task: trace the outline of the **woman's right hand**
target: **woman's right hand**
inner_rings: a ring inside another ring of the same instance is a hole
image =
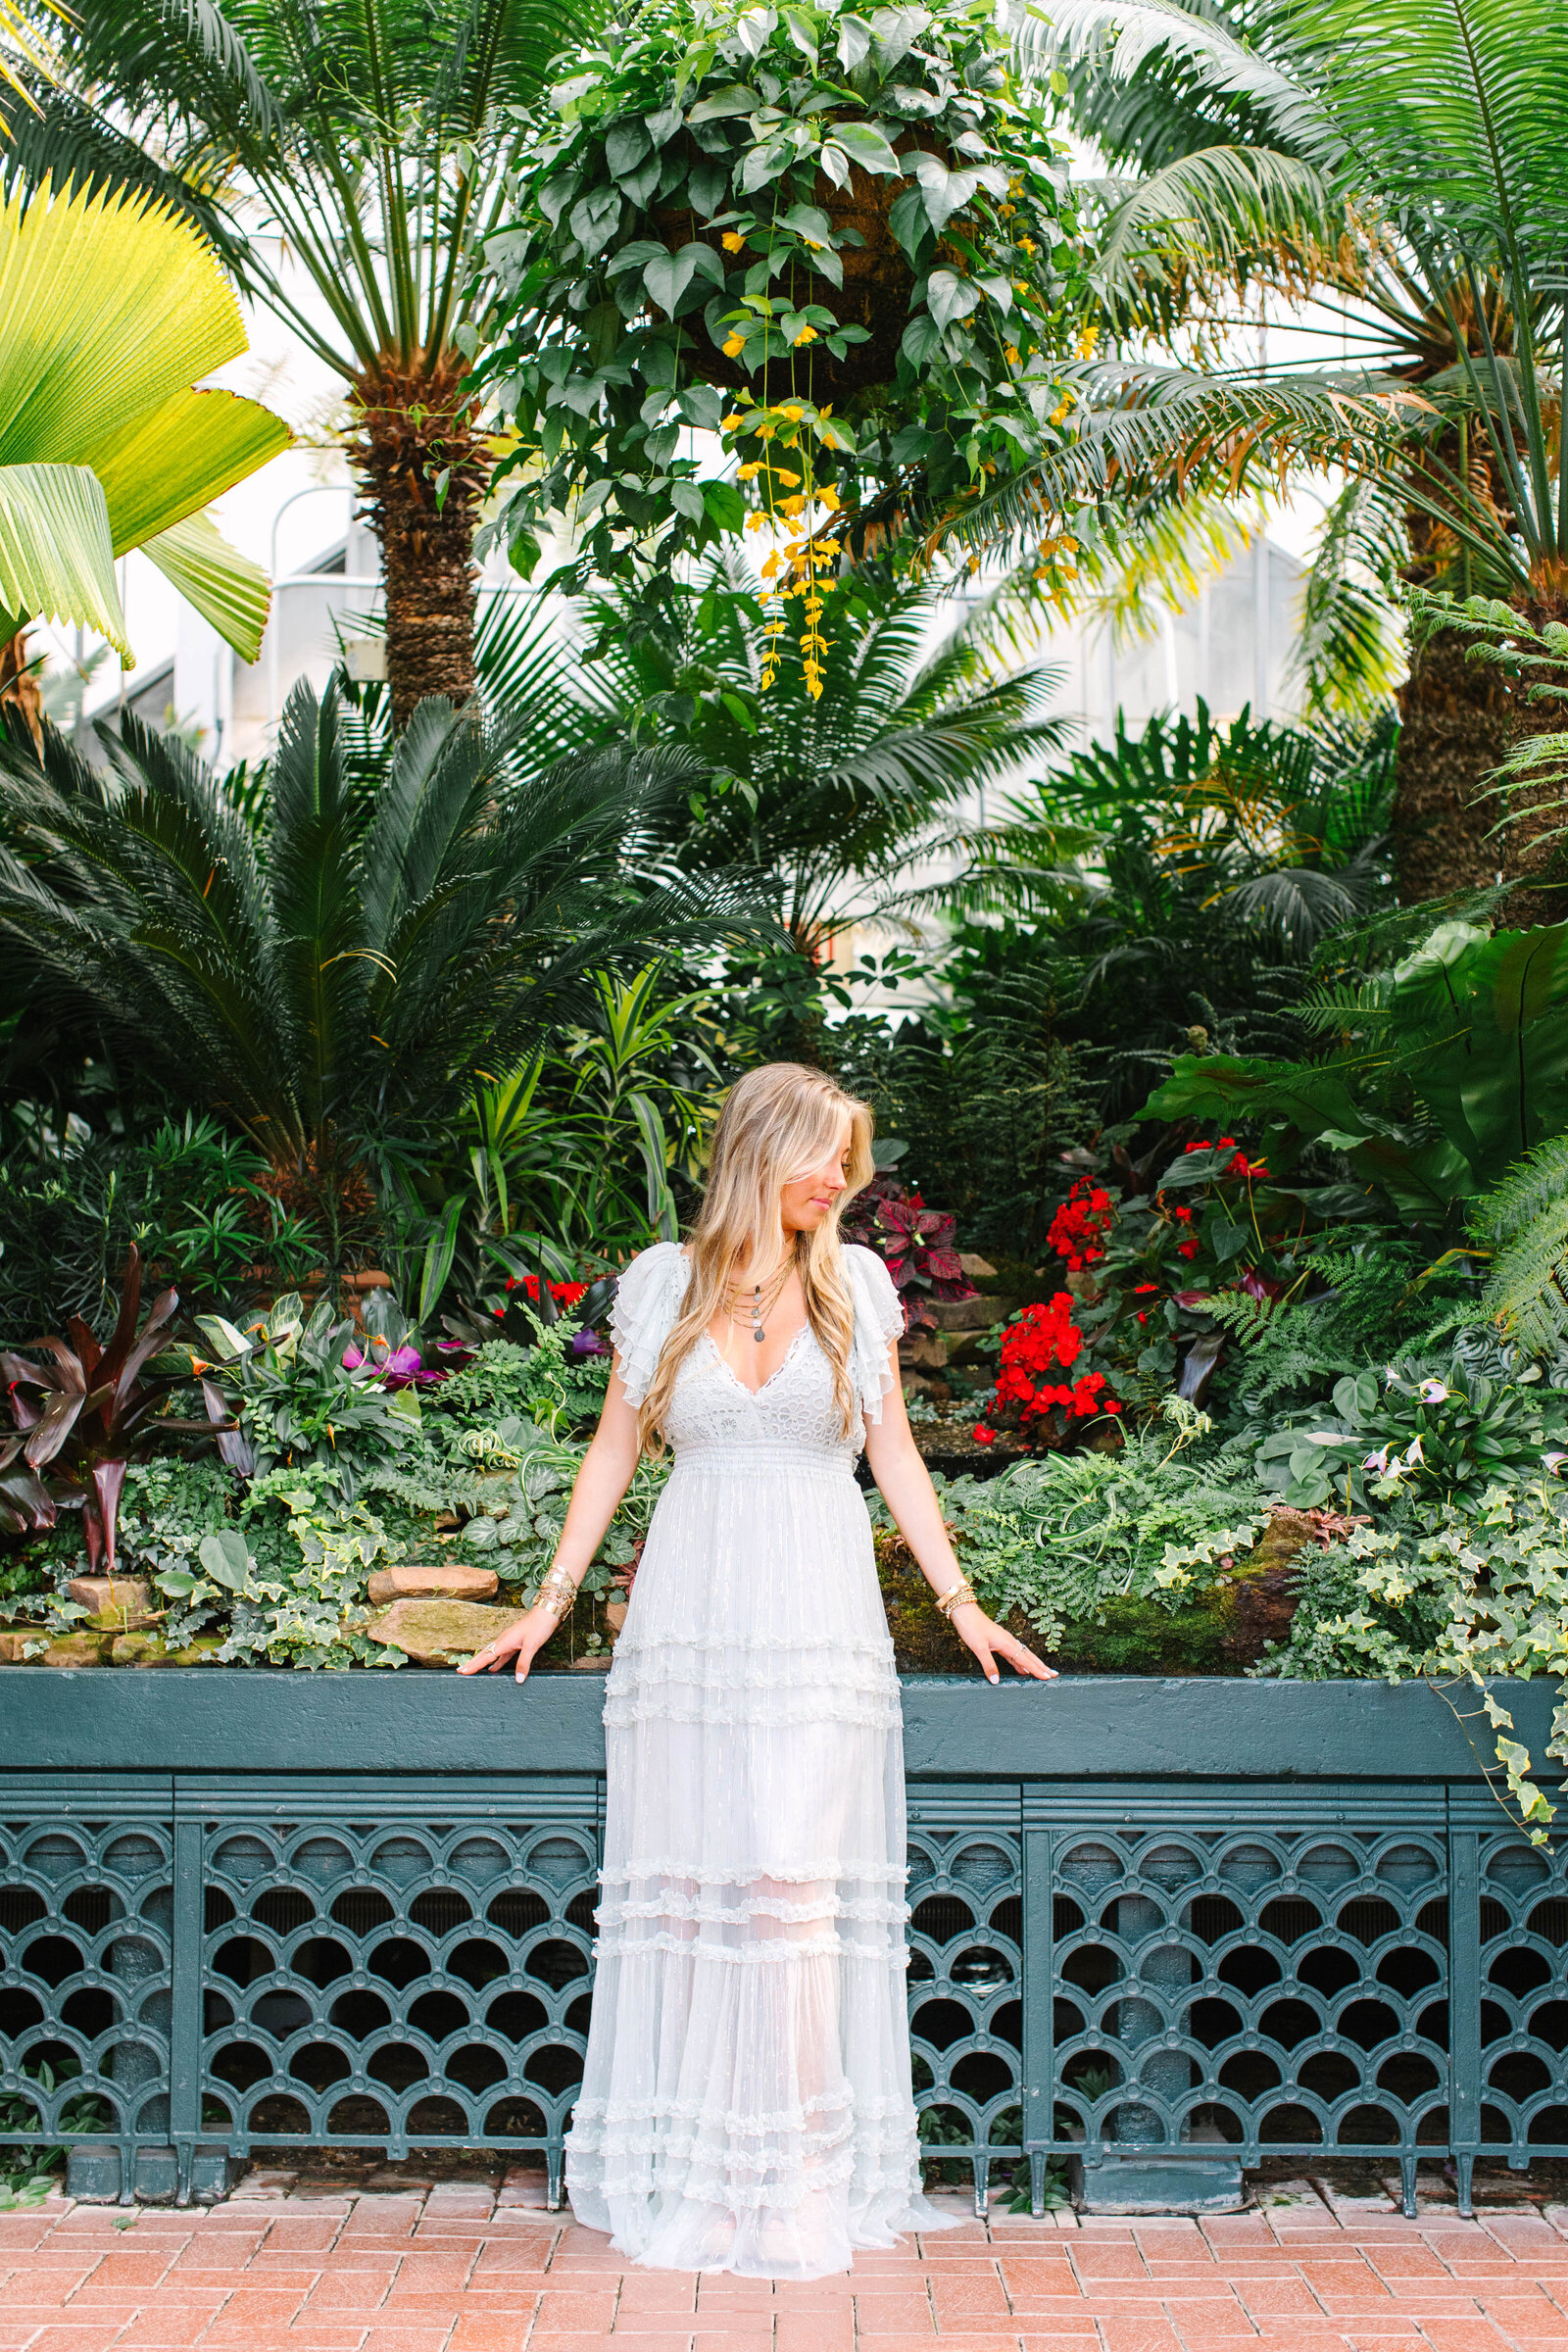
[[[456,1670],[462,1675],[471,1675],[482,1671],[497,1672],[511,1656],[516,1656],[515,1679],[519,1684],[526,1680],[534,1659],[556,1631],[558,1620],[553,1609],[536,1605],[519,1617],[501,1634]]]

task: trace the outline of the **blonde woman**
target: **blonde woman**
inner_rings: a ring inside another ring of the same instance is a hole
[[[871,1174],[871,1114],[819,1072],[785,1063],[753,1070],[733,1089],[717,1125],[707,1198],[689,1245],[649,1248],[625,1271],[613,1314],[614,1367],[599,1427],[577,1478],[554,1566],[534,1606],[463,1671],[494,1670],[514,1655],[518,1681],[565,1613],[643,1451],[673,1447],[674,1467],[655,1514],[607,1687],[608,1795],[597,1973],[585,2072],[567,2146],[567,2188],[576,2218],[648,2267],[806,2279],[849,2268],[854,2252],[941,2222],[921,2195],[905,1991],[905,1816],[899,1690],[855,1462],[862,1445],[889,1507],[959,1640],[997,1683],[998,1661],[1044,1680],[1051,1671],[984,1615],[958,1568],[904,1411],[896,1355],[903,1312],[881,1260],[839,1240],[840,1210]]]

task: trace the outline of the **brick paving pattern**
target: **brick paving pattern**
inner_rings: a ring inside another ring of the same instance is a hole
[[[601,2238],[528,2201],[538,2191],[440,2184],[428,2192],[331,2194],[259,2189],[207,2212],[72,2205],[61,2196],[34,2210],[0,2215],[0,2352],[718,2352],[725,2346],[779,2352],[1198,2352],[1249,2344],[1320,2352],[1568,2352],[1568,2207],[1494,2209],[1468,2223],[1439,2206],[1411,2222],[1363,2198],[1332,2207],[1313,2194],[1211,2222],[993,2218],[857,2261],[853,2274],[805,2285],[626,2271]]]

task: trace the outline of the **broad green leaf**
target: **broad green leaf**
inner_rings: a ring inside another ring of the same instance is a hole
[[[117,556],[202,510],[239,480],[290,446],[292,437],[281,419],[257,404],[224,391],[180,388],[155,410],[124,425],[117,425],[110,408],[96,448],[88,460],[101,479],[108,504]]]
[[[927,216],[933,228],[940,232],[956,213],[970,202],[980,183],[980,172],[976,170],[950,171],[938,157],[918,150],[909,160],[920,186]]]
[[[939,328],[944,330],[970,315],[978,306],[982,294],[973,282],[949,270],[935,270],[930,274],[927,291],[927,302],[932,317]]]
[[[698,254],[709,249],[693,244],[689,244],[677,253],[662,252],[645,266],[642,275],[644,285],[650,297],[668,317],[673,318],[680,299],[690,285],[698,270]]]
[[[825,212],[814,206],[797,203],[777,218],[774,225],[797,233],[806,241],[825,247],[832,243],[832,225]]]
[[[750,114],[763,105],[761,94],[748,85],[737,83],[724,86],[692,109],[688,121],[693,127],[708,122]]]
[[[872,38],[871,26],[861,18],[852,13],[845,13],[839,18],[838,56],[845,69],[852,72],[864,61],[869,52]]]
[[[618,179],[634,170],[648,155],[651,143],[649,131],[642,121],[631,118],[618,121],[607,131],[605,143],[606,160],[612,175]]]
[[[95,465],[107,425],[124,429],[248,348],[236,297],[214,257],[189,226],[149,198],[36,194],[24,213],[20,185],[0,211],[0,463],[47,462]]]
[[[0,466],[0,611],[20,624],[40,615],[92,628],[116,647],[127,663],[133,661],[119,599],[107,505],[101,484],[87,466],[12,464]]]
[[[210,1577],[229,1592],[243,1593],[248,1586],[255,1561],[244,1537],[239,1531],[231,1529],[204,1536],[198,1547],[198,1558]]]
[[[145,554],[247,663],[258,662],[270,608],[270,588],[266,572],[226,542],[206,514],[195,514],[142,543]]]
[[[573,206],[569,218],[569,227],[588,260],[593,261],[609,242],[619,220],[622,200],[617,189],[601,187],[591,190]]]
[[[867,122],[834,122],[832,136],[854,163],[872,174],[901,175],[906,168],[882,132]]]

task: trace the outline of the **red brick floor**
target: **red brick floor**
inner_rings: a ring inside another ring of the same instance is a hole
[[[1252,2343],[1291,2352],[1568,2352],[1568,2208],[1488,2211],[1470,2223],[1440,2207],[1416,2219],[1301,2199],[1207,2223],[994,2219],[858,2259],[852,2274],[803,2285],[626,2270],[597,2234],[482,2187],[439,2185],[429,2193],[259,2192],[205,2213],[50,2204],[0,2216],[0,2352],[181,2352],[196,2345],[234,2352],[720,2352],[730,2344],[772,2352],[1228,2352]]]

